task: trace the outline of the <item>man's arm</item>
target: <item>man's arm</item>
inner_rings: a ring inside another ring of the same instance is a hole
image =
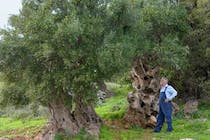
[[[177,92],[172,86],[168,86],[165,94],[166,94],[166,99],[167,97],[168,101],[172,100],[176,95],[177,97]]]

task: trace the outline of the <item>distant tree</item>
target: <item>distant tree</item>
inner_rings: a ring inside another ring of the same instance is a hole
[[[191,95],[195,97],[196,98],[200,98],[202,93],[204,93],[206,89],[210,88],[209,84],[207,84],[209,81],[210,75],[209,77],[210,71],[210,55],[209,51],[210,45],[210,10],[209,12],[210,6],[210,1],[208,0],[180,0],[180,4],[186,8],[188,13],[188,24],[190,25],[191,29],[187,36],[185,38],[184,43],[189,46],[189,66],[185,73],[185,86],[187,95]]]

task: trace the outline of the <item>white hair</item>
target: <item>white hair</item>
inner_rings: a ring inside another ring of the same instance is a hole
[[[161,80],[165,80],[168,84],[168,79],[166,77],[162,77]]]

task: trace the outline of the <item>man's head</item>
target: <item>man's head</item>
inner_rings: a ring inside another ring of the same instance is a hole
[[[164,85],[168,84],[168,79],[166,77],[162,77],[160,81],[160,85],[162,86],[166,86]]]

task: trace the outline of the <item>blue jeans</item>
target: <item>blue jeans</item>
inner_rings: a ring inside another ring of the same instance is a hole
[[[173,130],[172,125],[172,104],[171,102],[165,103],[164,99],[160,104],[159,107],[159,111],[158,115],[157,122],[156,126],[154,130],[158,132],[160,131],[162,127],[165,120],[166,120],[166,122],[168,126],[167,131],[171,131]]]

